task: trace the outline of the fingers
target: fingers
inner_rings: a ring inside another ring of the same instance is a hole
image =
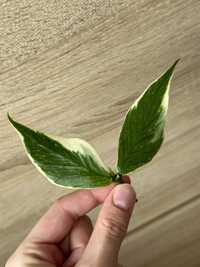
[[[120,184],[115,187],[106,199],[103,206],[96,223],[93,233],[81,259],[81,264],[83,261],[86,267],[89,262],[91,265],[91,258],[93,261],[94,266],[96,262],[101,263],[97,266],[113,266],[117,265],[117,261],[119,249],[122,242],[125,236],[127,230],[130,217],[135,203],[136,197],[135,193],[132,187],[128,184]]]
[[[76,266],[74,265],[78,262],[82,255],[84,251],[84,248],[80,247],[82,248],[78,248],[75,250],[73,252],[67,260],[62,266],[63,267],[71,267]]]
[[[65,237],[60,244],[60,246],[65,255],[66,255],[71,251],[79,247],[83,247],[87,244],[93,229],[93,227],[90,218],[86,215],[84,215],[77,220],[73,226],[73,227],[70,232],[70,236]]]
[[[26,239],[31,239],[36,242],[41,242],[50,243],[61,242],[71,229],[76,220],[80,217],[87,213],[98,205],[103,202],[106,197],[115,185],[113,184],[109,186],[91,190],[81,190],[74,192],[59,199],[52,205],[44,216],[40,220],[32,230]]]
[[[63,251],[66,256],[68,252],[69,252],[67,247],[65,245],[66,239],[68,244],[69,242],[70,255],[67,260],[63,265],[63,267],[70,267],[75,265],[81,257],[84,250],[87,245],[93,229],[91,221],[88,216],[83,216],[76,222],[72,229],[70,233],[70,237],[69,239],[67,238],[62,242],[61,246]]]

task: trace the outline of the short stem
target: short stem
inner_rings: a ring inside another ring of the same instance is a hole
[[[122,178],[123,175],[120,173],[116,173],[113,178],[114,183],[115,182],[124,183],[123,179]]]

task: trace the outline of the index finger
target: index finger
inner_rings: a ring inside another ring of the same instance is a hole
[[[95,189],[88,190],[86,189],[77,191],[64,196],[60,198],[51,206],[47,212],[39,221],[32,230],[26,239],[30,239],[36,242],[45,243],[58,243],[68,234],[72,227],[75,221],[80,217],[87,213],[98,205],[102,203],[106,197],[115,185],[114,183],[108,186]]]

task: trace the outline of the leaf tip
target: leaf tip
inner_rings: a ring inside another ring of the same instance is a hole
[[[26,127],[25,126],[14,120],[11,116],[9,112],[7,112],[7,116],[8,120],[12,127],[16,130],[18,134],[21,133],[22,135],[22,128]]]
[[[15,128],[17,128],[16,125],[17,127],[17,122],[13,119],[9,113],[8,111],[7,113],[7,117],[11,125]]]
[[[168,84],[171,80],[173,76],[174,72],[176,66],[180,60],[180,58],[178,58],[167,70],[163,75],[161,75],[159,79],[162,81],[163,81],[163,79],[167,81]]]
[[[7,117],[10,123],[13,124],[13,120],[10,115],[8,111],[7,113]]]
[[[178,58],[174,63],[172,66],[173,70],[175,68],[178,63],[181,59],[182,58]]]
[[[178,58],[168,70],[166,73],[170,73],[171,76],[172,74],[173,73],[176,66],[180,60],[180,58]]]

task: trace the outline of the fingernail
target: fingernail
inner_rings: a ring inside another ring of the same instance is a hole
[[[127,184],[119,184],[121,185],[117,185],[114,190],[113,200],[113,204],[117,207],[124,210],[128,210],[128,209],[132,208],[134,201],[135,197],[135,193],[131,185]]]

